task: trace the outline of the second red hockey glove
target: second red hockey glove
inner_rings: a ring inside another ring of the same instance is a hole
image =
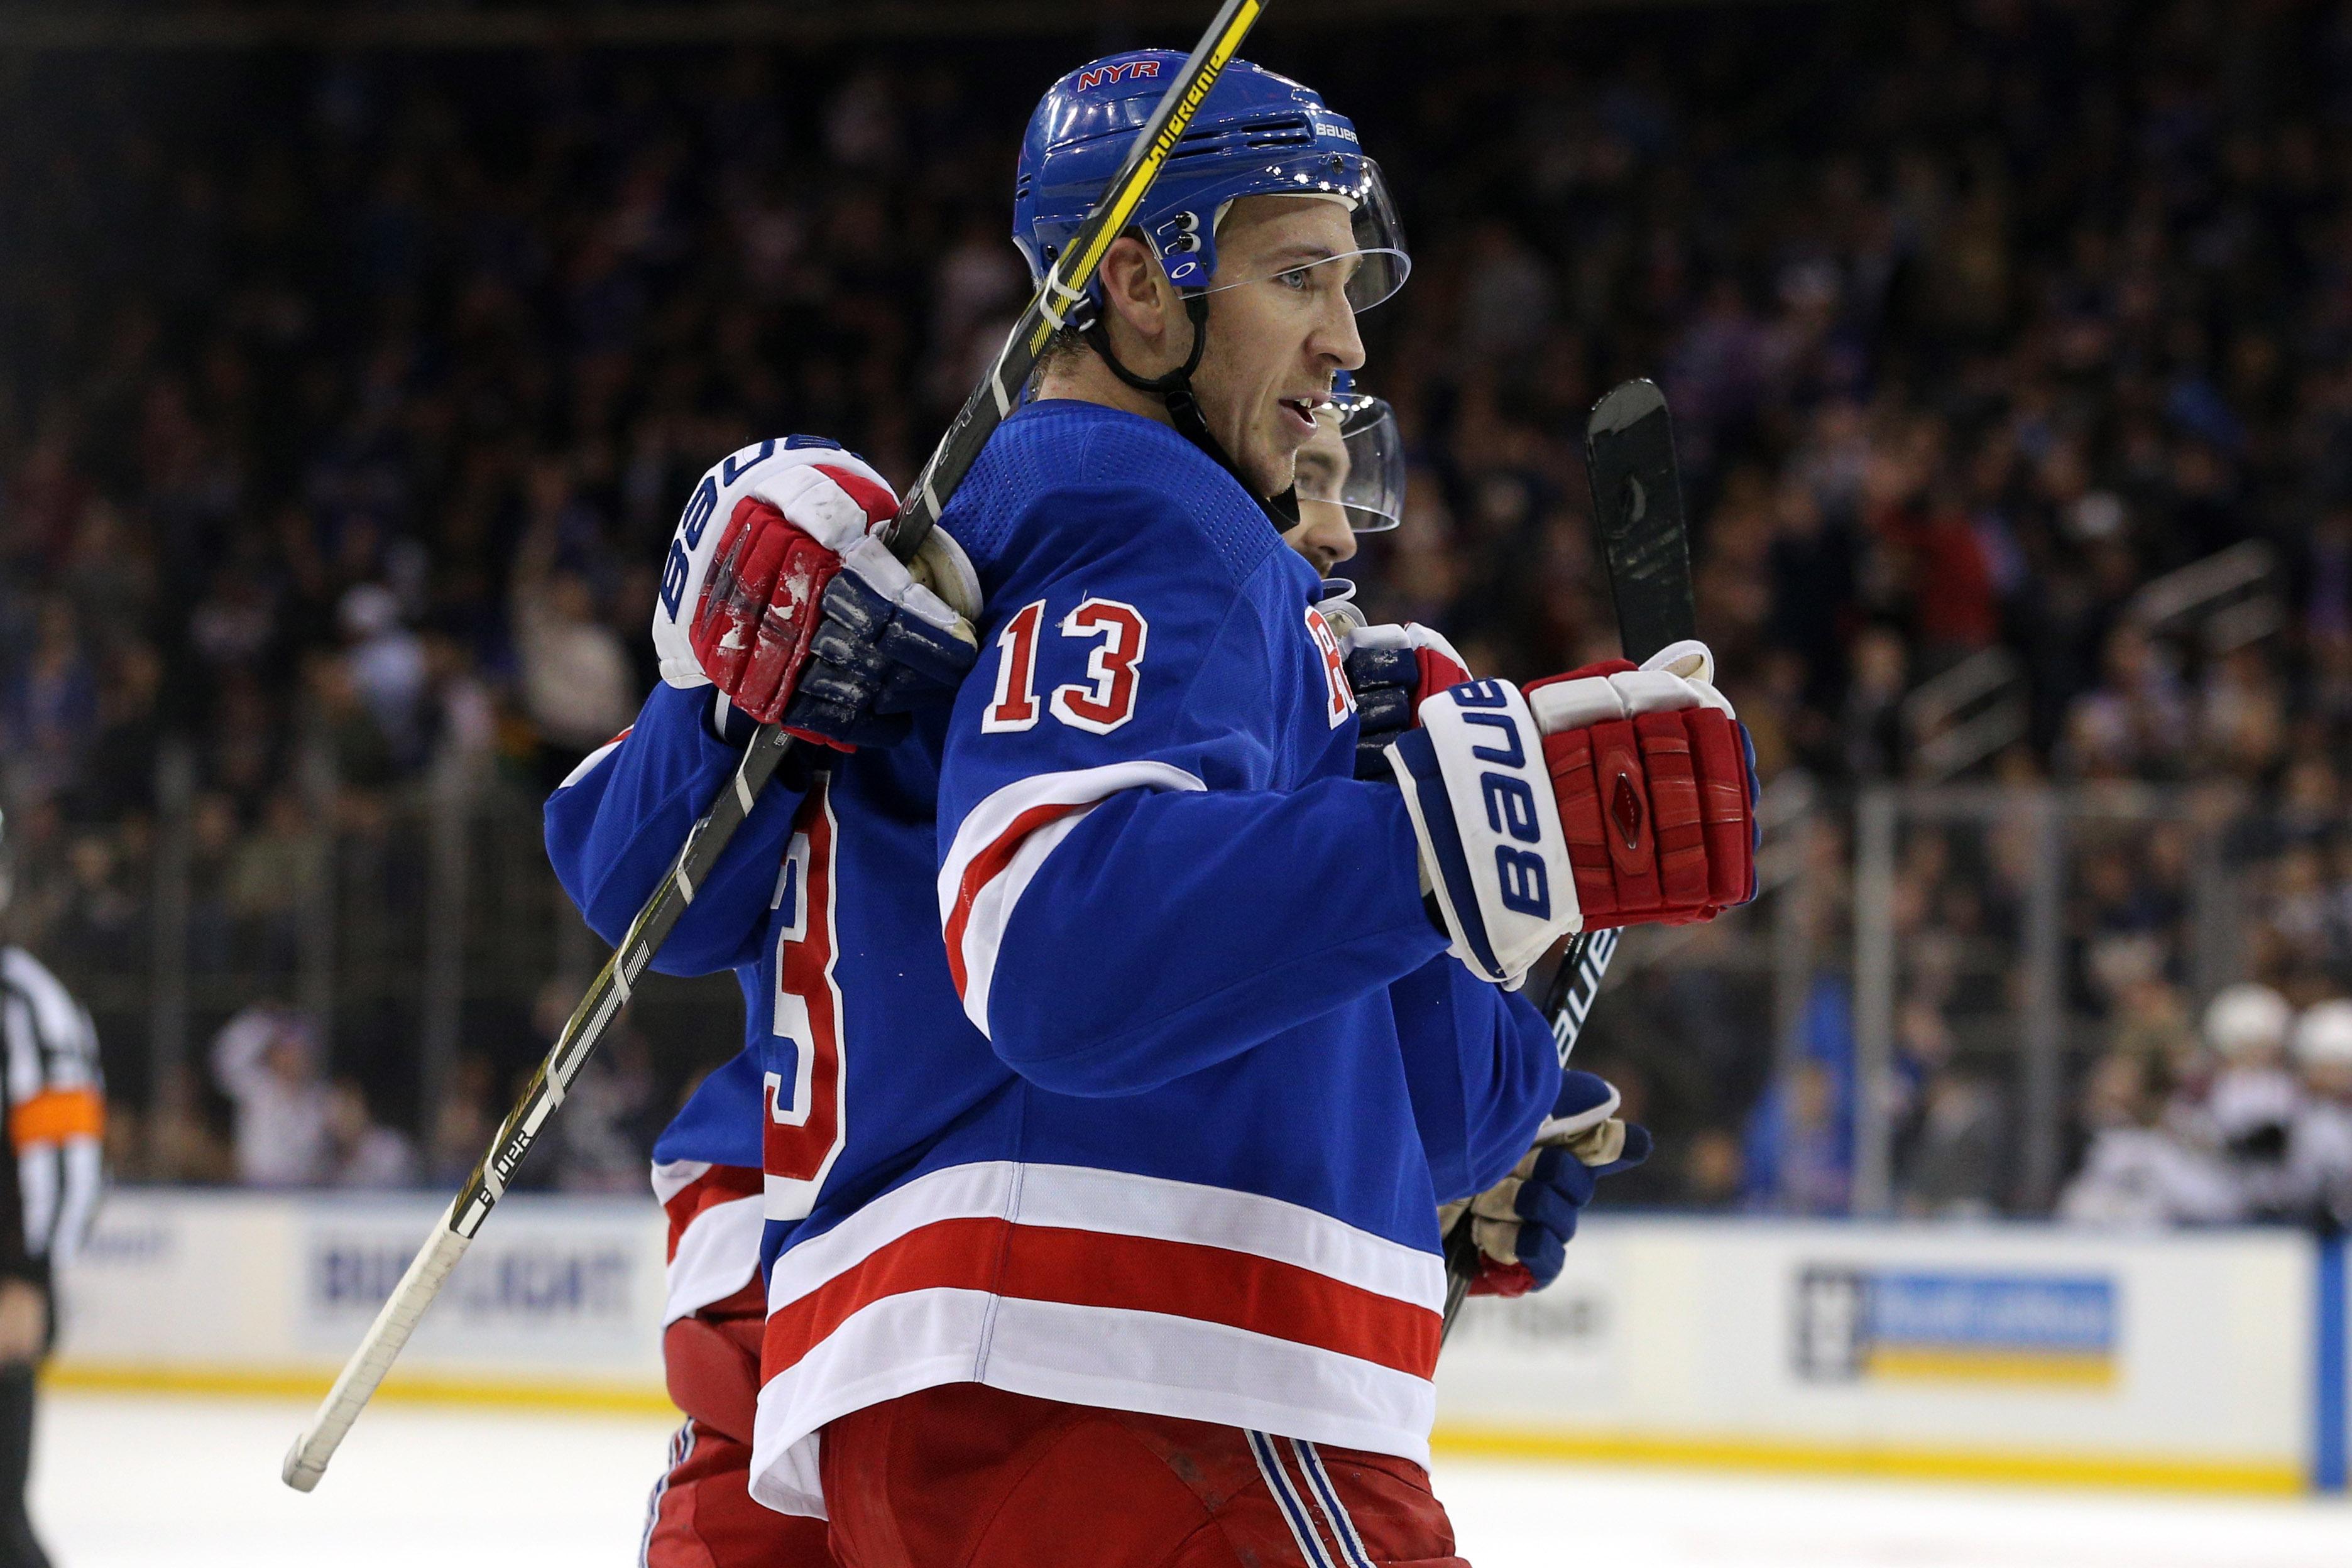
[[[1590,928],[1704,920],[1754,895],[1753,757],[1727,704],[1711,685],[1712,657],[1700,643],[1670,647],[1639,671],[1620,660],[1518,689],[1503,681],[1468,681],[1422,701],[1418,726],[1390,743],[1385,755],[1402,785],[1420,849],[1423,887],[1454,954],[1483,979],[1513,986],[1559,937]]]
[[[1441,1235],[1451,1236],[1455,1224],[1470,1223],[1479,1248],[1479,1270],[1473,1280],[1471,1294],[1514,1297],[1551,1285],[1563,1269],[1566,1246],[1576,1233],[1580,1214],[1593,1197],[1598,1178],[1634,1167],[1647,1159],[1653,1145],[1646,1128],[1617,1118],[1620,1097],[1615,1088],[1595,1074],[1572,1069],[1562,1071],[1562,1086],[1551,1114],[1539,1128],[1536,1145],[1506,1179],[1472,1199],[1444,1206],[1440,1211]]]
[[[949,697],[978,654],[970,618],[980,607],[976,576],[952,540],[935,528],[911,567],[892,557],[880,534],[898,508],[891,488],[862,460],[824,438],[794,436],[739,451],[704,476],[676,530],[663,573],[653,631],[665,681],[681,687],[712,684],[738,713],[761,723],[781,719],[795,736],[842,749],[892,741],[906,730],[905,710],[925,696]]]
[[[1544,750],[1571,859],[1583,929],[1704,921],[1756,895],[1757,789],[1752,743],[1713,683],[1713,656],[1704,644],[1688,640],[1665,649],[1638,668],[1624,660],[1610,661],[1529,685],[1524,692],[1544,736]]]

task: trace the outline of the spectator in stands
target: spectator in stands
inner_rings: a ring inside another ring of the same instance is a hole
[[[497,1117],[503,1110],[491,1104],[496,1084],[490,1060],[478,1052],[468,1051],[459,1055],[448,1089],[430,1113],[426,1143],[425,1180],[436,1187],[453,1186],[466,1178],[482,1156],[498,1125]]]
[[[2323,1228],[2339,1232],[2352,1228],[2352,1000],[2333,998],[2305,1009],[2295,1023],[2292,1051],[2303,1092],[2290,1136],[2290,1163],[2298,1203],[2305,1216]]]
[[[2074,1221],[2115,1226],[2146,1227],[2224,1222],[2240,1218],[2243,1211],[2239,1188],[2216,1157],[2163,1124],[2170,1087],[2167,1070],[2158,1059],[2145,1054],[2115,1052],[2102,1059],[2092,1076],[2084,1110],[2092,1138],[2080,1172],[2064,1188],[2058,1206],[2059,1218]]]
[[[359,1188],[394,1188],[413,1185],[417,1176],[414,1148],[408,1137],[375,1120],[363,1088],[354,1081],[343,1077],[331,1084],[326,1100],[322,1176],[326,1185]]]
[[[338,615],[347,643],[343,657],[352,684],[386,740],[396,761],[404,768],[413,767],[421,755],[423,742],[421,707],[426,693],[426,670],[423,643],[403,625],[398,596],[382,583],[367,582],[350,589],[341,599]]]
[[[515,566],[510,610],[520,669],[523,706],[540,732],[541,783],[551,789],[585,753],[604,743],[631,723],[641,691],[627,646],[615,630],[596,616],[594,589],[581,572],[560,565],[561,530],[569,507],[569,480],[559,465],[542,465],[534,481],[534,517],[521,544]]]
[[[314,1027],[303,1014],[274,1002],[252,1005],[231,1019],[214,1041],[211,1057],[215,1083],[233,1104],[235,1115],[234,1148],[237,1180],[249,1186],[299,1187],[319,1181],[327,1169],[332,1098],[321,1076]]]

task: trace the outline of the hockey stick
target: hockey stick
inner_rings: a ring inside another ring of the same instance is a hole
[[[690,831],[677,858],[585,994],[471,1176],[398,1283],[284,1461],[281,1479],[296,1490],[310,1491],[532,1146],[546,1121],[628,999],[635,983],[709,874],[793,742],[779,724],[768,724],[751,740],[730,781]],[[969,397],[924,468],[890,528],[889,545],[901,559],[912,557],[995,429],[1016,404],[1039,356],[1087,287],[1109,246],[1126,228],[1192,119],[1271,0],[1227,0],[1138,134],[1117,174],[1020,318],[997,360]]]
[[[1596,546],[1609,582],[1625,657],[1639,663],[1673,643],[1695,635],[1695,607],[1685,509],[1673,448],[1670,414],[1662,391],[1650,380],[1638,379],[1620,384],[1596,403],[1587,425],[1588,476],[1593,497]],[[1614,928],[1579,934],[1569,940],[1542,1009],[1550,1025],[1564,1070],[1595,1000],[1622,933]],[[1471,1218],[1465,1210],[1445,1242],[1447,1290],[1440,1338],[1450,1333],[1479,1267]]]

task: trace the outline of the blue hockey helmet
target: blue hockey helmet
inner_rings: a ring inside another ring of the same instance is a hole
[[[1411,267],[1402,231],[1377,163],[1362,152],[1351,121],[1329,110],[1312,89],[1237,59],[1226,67],[1171,154],[1133,219],[1176,286],[1189,294],[1216,292],[1257,279],[1217,276],[1216,227],[1232,202],[1251,195],[1286,195],[1339,201],[1349,209],[1357,249],[1315,265],[1359,258],[1346,288],[1349,303],[1358,312],[1381,303],[1401,287]],[[1039,284],[1117,172],[1138,131],[1180,72],[1186,57],[1169,50],[1139,50],[1106,57],[1067,75],[1050,88],[1031,116],[1015,173],[1013,237]]]

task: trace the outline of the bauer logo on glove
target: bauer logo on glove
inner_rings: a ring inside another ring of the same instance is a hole
[[[794,436],[739,450],[706,474],[680,519],[664,570],[653,630],[664,680],[677,687],[714,685],[737,712],[761,723],[780,721],[793,735],[841,749],[895,742],[908,728],[907,709],[921,699],[950,696],[978,654],[971,621],[981,604],[976,575],[956,543],[935,527],[911,564],[897,561],[880,537],[898,506],[888,485],[863,460],[820,437]]]
[[[1423,702],[1420,727],[1402,735],[1389,749],[1423,851],[1423,872],[1458,957],[1488,981],[1516,984],[1559,936],[1578,929],[1574,882],[1535,722],[1521,694],[1507,681],[1465,681]]]
[[[1416,727],[1387,747],[1420,844],[1423,882],[1455,956],[1484,978],[1514,987],[1556,939],[1583,930],[1705,920],[1755,895],[1755,787],[1752,751],[1728,702],[1712,686],[1713,657],[1703,644],[1687,641],[1664,650],[1641,667],[1613,660],[1518,688],[1499,681],[1468,681],[1423,702]]]

